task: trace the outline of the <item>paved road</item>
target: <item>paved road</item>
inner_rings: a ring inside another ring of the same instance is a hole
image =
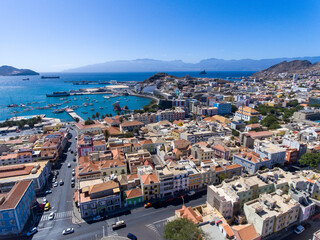
[[[294,232],[287,236],[287,237],[281,239],[284,240],[312,240],[313,238],[313,233],[319,230],[320,228],[320,219],[316,219],[318,220],[312,221],[310,222],[310,226],[306,227],[305,231],[301,234],[299,235],[295,233]]]
[[[73,162],[74,156],[71,152],[66,152],[64,157],[57,169],[55,169],[59,171],[59,175],[57,177],[57,183],[61,178],[64,182],[64,186],[53,187],[51,188],[52,192],[51,194],[45,195],[50,204],[51,208],[48,212],[44,212],[44,214],[37,217],[40,219],[38,226],[39,233],[36,234],[33,239],[44,239],[48,237],[50,239],[51,232],[59,232],[59,235],[61,235],[62,230],[72,225],[71,221],[72,215],[73,200],[74,188],[71,188],[72,169],[76,168],[76,162]],[[76,148],[76,143],[75,139],[76,133],[75,131],[70,131],[72,137],[69,141],[69,146],[74,152]],[[56,219],[52,221],[48,220],[48,217],[51,212],[56,212],[55,218]],[[67,167],[68,163],[72,163],[70,168]],[[37,200],[42,203],[42,197]],[[50,186],[51,184],[51,178],[50,180]]]
[[[182,207],[182,199],[177,200],[169,205],[165,205],[157,209],[152,207],[148,209],[142,208],[135,209],[126,215],[121,216],[108,219],[107,220],[89,224],[91,223],[72,224],[71,217],[68,217],[68,210],[65,217],[60,216],[53,221],[51,221],[44,219],[45,224],[42,229],[39,226],[39,232],[31,239],[42,239],[51,240],[55,239],[86,240],[91,240],[100,239],[103,235],[103,231],[106,236],[114,235],[125,236],[130,232],[136,235],[139,240],[148,240],[152,239],[157,240],[161,240],[162,231],[167,218],[174,215],[174,210]],[[186,200],[186,206],[193,206],[205,203],[206,199],[206,195],[202,195],[195,199],[190,200]],[[119,220],[125,220],[127,227],[114,231],[112,230],[111,225]],[[61,235],[61,231],[67,227],[72,227],[75,229],[75,233],[65,236]]]

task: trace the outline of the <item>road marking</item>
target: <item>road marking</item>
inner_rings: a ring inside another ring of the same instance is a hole
[[[70,211],[55,213],[55,219],[62,219],[72,217],[72,212],[73,212],[72,210]],[[49,214],[45,214],[47,215],[43,215],[40,220],[40,222],[43,221],[48,221],[49,219]]]
[[[167,218],[163,219],[162,219],[155,222],[152,223],[155,224],[165,221],[167,221]]]
[[[38,228],[39,231],[53,228],[54,227],[46,227],[44,228]]]
[[[157,239],[162,239],[161,235],[157,229],[154,225],[155,224],[147,224],[149,225],[144,225],[152,231],[156,233]]]

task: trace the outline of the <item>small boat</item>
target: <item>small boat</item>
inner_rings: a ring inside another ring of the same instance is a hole
[[[81,111],[83,112],[80,113],[87,114],[89,113],[87,112]]]
[[[52,113],[62,113],[66,110],[64,109],[55,109],[57,110],[53,110]]]
[[[26,78],[21,80],[26,81],[31,80],[28,78]]]
[[[92,103],[87,104],[91,106],[94,104]]]
[[[64,97],[63,98],[59,98],[59,100],[66,100],[68,98]]]
[[[92,108],[89,110],[93,111],[96,109]]]
[[[98,107],[101,109],[103,109],[103,107]]]
[[[103,96],[103,98],[108,99],[110,99],[110,96]]]
[[[77,98],[75,96],[74,101],[77,101]]]

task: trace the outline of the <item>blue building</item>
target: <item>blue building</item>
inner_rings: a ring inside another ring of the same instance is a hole
[[[266,158],[260,158],[259,154],[258,154],[254,152],[240,152],[242,153],[234,154],[233,157],[233,162],[234,164],[238,164],[244,167],[246,171],[247,171],[252,174],[261,169],[264,167],[268,168],[272,168],[272,162],[270,159]]]
[[[217,107],[218,109],[218,115],[224,115],[231,114],[231,103],[227,102],[215,102],[214,104],[213,102],[213,107]]]
[[[33,182],[30,179],[25,181],[21,181],[16,183],[11,190],[7,193],[0,195],[0,236],[18,234],[22,231],[27,221],[30,216],[32,207],[36,199],[35,191]]]

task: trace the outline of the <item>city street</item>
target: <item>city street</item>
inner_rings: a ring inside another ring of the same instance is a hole
[[[182,200],[180,199],[170,205],[164,206],[157,209],[152,207],[147,209],[143,208],[134,209],[126,215],[122,215],[118,217],[110,218],[104,221],[93,223],[72,224],[71,217],[63,217],[53,220],[51,224],[49,220],[42,221],[46,223],[43,228],[39,227],[39,231],[32,239],[45,239],[49,240],[60,239],[71,239],[78,240],[83,239],[93,240],[102,238],[104,232],[106,236],[114,235],[125,236],[130,232],[136,235],[138,239],[144,240],[155,239],[159,240],[163,239],[161,236],[165,222],[167,218],[174,215],[174,210],[182,207]],[[185,203],[188,206],[193,206],[205,203],[206,199],[206,195],[199,196],[201,197],[188,201],[187,199]],[[114,231],[112,230],[111,225],[119,220],[124,220],[127,226],[127,227]],[[68,227],[73,227],[75,231],[74,233],[66,236],[61,235],[63,229]]]

